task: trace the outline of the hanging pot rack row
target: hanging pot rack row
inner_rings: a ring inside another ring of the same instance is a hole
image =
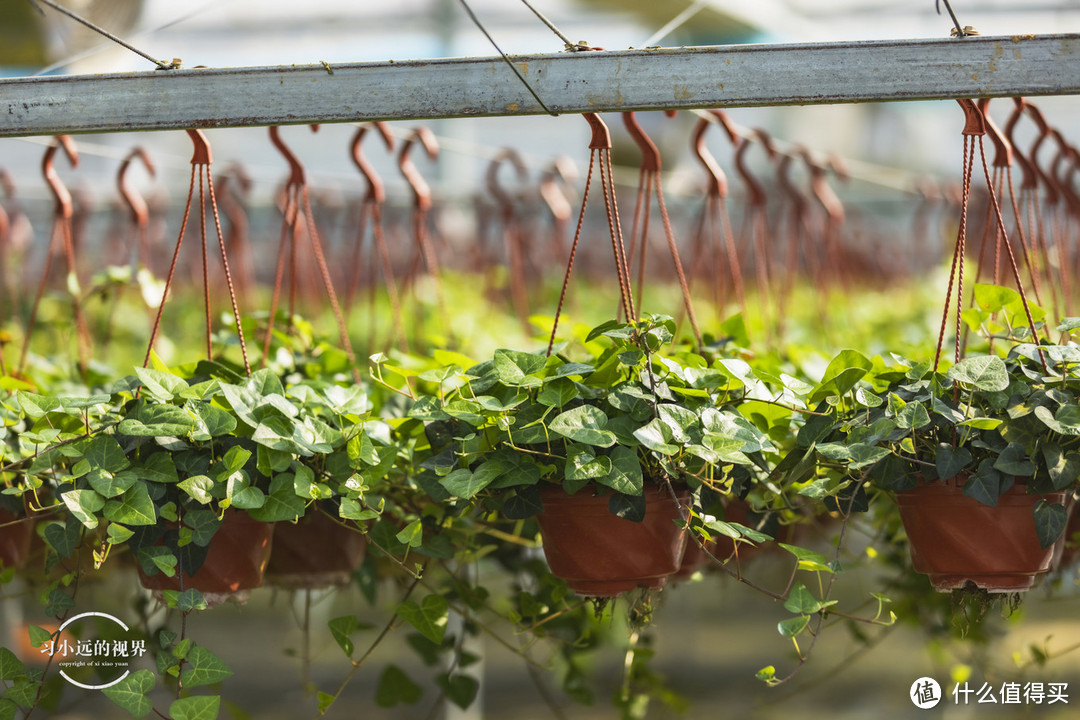
[[[965,38],[634,49],[509,56],[538,96],[555,113],[612,112],[725,107],[769,106],[1080,94],[1080,34]],[[110,74],[0,79],[0,137],[391,120],[533,115],[545,112],[499,57],[486,57],[240,68],[193,68]]]

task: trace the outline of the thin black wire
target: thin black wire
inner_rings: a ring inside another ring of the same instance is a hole
[[[194,10],[156,27],[138,33],[132,36],[133,39],[153,35],[199,15],[210,9],[220,7],[236,0],[215,0],[211,2],[208,1]],[[109,43],[103,43],[53,63],[29,75],[32,77],[44,75],[60,68],[66,67],[80,60],[93,55],[110,46]],[[36,9],[44,15],[43,10],[35,5]],[[35,0],[31,0],[32,5]]]
[[[959,36],[967,35],[961,25],[948,0],[944,0],[945,6],[955,26],[956,31]],[[943,0],[935,0],[935,6],[938,14],[940,15],[941,11],[940,7]]]
[[[550,29],[563,41],[566,49],[571,50],[577,49],[577,46],[564,34],[542,13],[537,9],[527,0],[521,0],[526,7],[530,10]]]
[[[549,109],[529,84],[528,82],[509,58],[501,49],[474,13],[465,0],[458,0],[473,22],[485,36],[491,44],[499,53],[502,58],[533,97],[543,109],[547,113],[552,116],[557,116],[558,114]]]
[[[160,69],[167,69],[171,67],[170,63],[156,59],[109,32],[70,10],[50,0],[27,0],[44,16],[44,10],[36,3],[40,2],[74,20],[155,64]]]

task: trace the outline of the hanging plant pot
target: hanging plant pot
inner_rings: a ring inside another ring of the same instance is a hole
[[[921,483],[913,489],[896,493],[901,519],[909,539],[914,570],[928,575],[934,588],[942,593],[972,585],[992,593],[1018,592],[1030,589],[1038,576],[1050,569],[1055,547],[1042,548],[1037,538],[1032,509],[1040,500],[1065,505],[1065,492],[1042,495],[1028,495],[1024,484],[1016,483],[999,498],[996,506],[987,506],[961,493],[966,476],[958,476],[945,482]]]
[[[210,542],[204,563],[194,574],[182,573],[183,589],[194,588],[202,593],[208,604],[217,604],[226,600],[244,602],[252,589],[262,586],[264,572],[270,556],[273,525],[252,519],[246,512],[229,510]],[[143,587],[154,591],[181,590],[181,577],[179,573],[171,577],[161,573],[152,576],[146,575],[140,566],[139,575]]]
[[[664,487],[646,486],[646,510],[644,520],[639,523],[617,517],[608,510],[609,495],[595,496],[586,488],[571,496],[558,486],[550,485],[542,488],[540,494],[545,510],[537,516],[542,531],[544,552],[552,573],[566,581],[570,589],[583,596],[612,597],[641,586],[656,589],[663,587],[669,576],[678,571],[687,542],[686,531],[675,525],[681,514]],[[689,492],[679,492],[680,504],[689,505]]]
[[[13,513],[7,510],[0,510],[0,564],[5,568],[23,569],[29,556],[35,521],[31,518]]]
[[[340,524],[324,513],[316,510],[308,512],[295,523],[279,522],[274,525],[272,549],[264,578],[267,585],[288,589],[321,588],[348,584],[352,573],[362,565],[366,551],[366,539],[363,534]]]

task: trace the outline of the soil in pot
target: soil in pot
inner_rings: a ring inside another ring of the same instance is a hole
[[[962,494],[965,475],[943,482],[921,483],[913,489],[896,493],[901,519],[908,535],[914,570],[927,575],[936,590],[946,592],[974,585],[991,593],[1008,593],[1028,590],[1033,586],[1037,576],[1050,570],[1055,547],[1042,548],[1037,537],[1032,510],[1039,500],[1065,505],[1065,494],[1028,495],[1024,484],[1015,483],[992,508]]]
[[[543,549],[552,573],[566,581],[570,589],[583,596],[612,597],[641,586],[656,589],[663,587],[669,576],[678,571],[687,542],[686,531],[675,525],[681,514],[665,486],[647,486],[645,519],[639,523],[617,517],[609,511],[609,495],[593,495],[588,488],[570,496],[559,486],[547,485],[539,492],[545,509],[537,517],[543,537]],[[689,506],[689,492],[680,492],[680,503]]]
[[[351,574],[361,566],[366,552],[366,539],[363,534],[339,523],[321,511],[315,510],[307,513],[295,523],[279,522],[274,525],[272,550],[264,578],[267,585],[288,589],[310,589],[345,585],[350,582]]]
[[[159,593],[163,590],[181,590],[181,575],[184,588],[199,589],[210,606],[228,600],[244,603],[252,589],[260,587],[271,552],[273,525],[254,520],[246,512],[229,510],[210,542],[204,563],[193,575],[183,572],[170,577],[162,573],[148,576],[139,568],[140,581],[144,587]]]

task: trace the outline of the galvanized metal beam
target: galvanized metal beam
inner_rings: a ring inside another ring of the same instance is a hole
[[[558,113],[868,102],[954,98],[1080,94],[1080,34],[922,40],[666,48],[511,56],[517,67],[549,108]],[[0,136],[17,136],[338,122],[543,114],[543,110],[500,58],[468,58],[396,62],[224,69],[185,69],[106,75],[21,78],[0,81]]]

